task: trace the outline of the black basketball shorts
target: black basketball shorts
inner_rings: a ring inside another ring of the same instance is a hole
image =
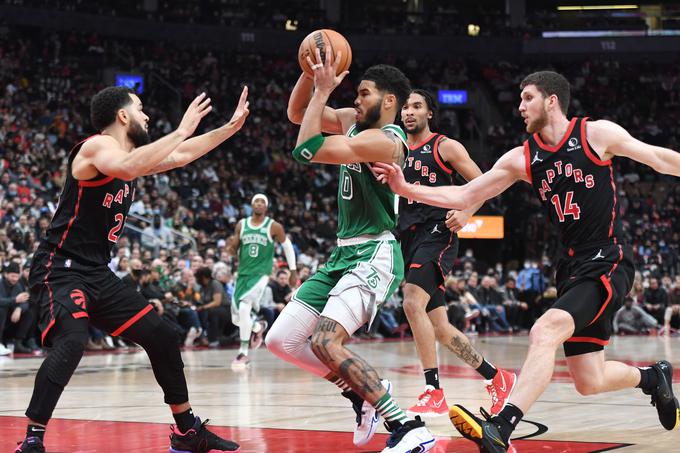
[[[632,287],[635,272],[631,247],[615,244],[606,244],[600,247],[589,247],[576,251],[570,250],[570,256],[564,258],[558,263],[557,272],[558,298],[553,307],[569,312],[575,323],[574,335],[563,344],[566,357],[602,350],[608,344],[612,331],[612,325],[614,316]]]
[[[49,334],[59,316],[65,313],[76,319],[87,318],[92,325],[114,336],[122,335],[128,328],[154,308],[135,289],[124,283],[105,265],[97,266],[84,265],[72,260],[57,256],[51,257],[49,253],[38,251],[35,255],[31,267],[29,281],[31,298],[37,302],[40,310],[39,321],[43,344],[49,346]]]
[[[413,225],[399,235],[400,243],[405,265],[406,282],[419,286],[431,296],[426,309],[428,313],[436,308],[445,306],[443,281],[451,270],[458,253],[458,239],[456,234],[451,232],[446,226],[444,221]]]

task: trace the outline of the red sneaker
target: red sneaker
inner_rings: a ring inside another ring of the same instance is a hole
[[[491,380],[485,380],[487,391],[491,397],[492,403],[490,411],[491,415],[497,415],[505,405],[513,390],[517,380],[516,374],[499,368],[496,376]]]
[[[444,395],[443,389],[435,389],[432,385],[427,385],[424,392],[420,395],[416,404],[407,410],[407,415],[414,417],[419,416],[423,418],[440,416],[448,414],[448,407]]]

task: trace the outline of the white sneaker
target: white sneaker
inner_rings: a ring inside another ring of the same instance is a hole
[[[422,453],[430,450],[436,445],[436,440],[432,433],[426,428],[420,417],[416,417],[416,419],[408,421],[392,432],[387,442],[386,448],[382,450],[382,453]]]
[[[379,425],[380,414],[377,411],[372,405],[365,401],[364,401],[360,411],[360,413],[355,406],[354,409],[357,415],[357,424],[354,430],[354,436],[353,441],[355,446],[362,446],[368,443],[374,435]],[[388,394],[392,395],[392,385],[390,381],[386,379],[381,380],[381,382],[386,389]]]
[[[4,356],[9,355],[12,353],[12,350],[7,348],[4,344],[0,343],[0,356]]]
[[[187,334],[184,344],[185,347],[192,347],[194,344],[195,339],[198,337],[199,333],[196,327],[190,327],[190,328]]]

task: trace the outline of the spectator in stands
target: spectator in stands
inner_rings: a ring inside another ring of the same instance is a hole
[[[265,301],[261,302],[260,313],[265,319],[270,327],[273,323],[285,306],[290,301],[292,294],[292,290],[289,284],[290,272],[285,269],[279,269],[276,273],[276,278],[268,282],[268,295],[264,296]]]
[[[15,307],[11,317],[11,322],[15,324],[14,340],[14,353],[20,353],[29,354],[40,350],[36,340],[36,336],[38,332],[38,307],[36,303],[29,298],[28,302],[19,304]],[[28,292],[27,280],[31,262],[27,261],[24,265],[20,276],[16,286],[19,287],[21,292]]]
[[[613,322],[614,333],[621,334],[646,334],[659,328],[659,324],[656,319],[644,311],[641,307],[636,304],[631,296],[627,296],[624,302],[624,306],[619,309],[615,315]]]
[[[142,246],[147,250],[153,251],[154,255],[158,255],[160,248],[171,249],[174,247],[174,240],[170,229],[163,224],[160,214],[154,214],[152,221],[152,224],[145,228],[142,233],[141,240]]]
[[[668,303],[668,295],[664,289],[660,287],[658,279],[654,277],[649,279],[649,288],[646,289],[644,295],[644,309],[657,320],[659,324],[664,324],[664,317]]]
[[[483,311],[488,312],[488,319],[489,327],[495,332],[511,332],[512,330],[507,320],[506,313],[501,294],[494,288],[495,278],[486,274],[482,279],[481,285],[474,293],[476,299]]]
[[[22,312],[28,310],[29,295],[19,282],[20,276],[20,270],[19,265],[15,262],[11,261],[3,270],[3,277],[0,286],[0,355],[7,355],[12,352],[7,348],[3,342],[5,328],[8,322],[16,323],[19,322]]]
[[[216,280],[212,278],[212,274],[210,269],[206,267],[200,267],[194,274],[197,282],[200,287],[200,292],[201,296],[200,301],[197,305],[196,310],[199,314],[203,328],[207,330],[208,341],[210,347],[216,347],[220,345],[220,340],[224,341],[225,333],[225,329],[229,326],[231,331],[235,328],[231,323],[229,313],[227,309],[228,304],[226,293],[222,284]]]
[[[529,304],[520,300],[520,294],[519,290],[516,286],[515,278],[509,277],[506,280],[501,292],[503,299],[503,304],[505,308],[508,321],[513,329],[513,330],[518,331],[523,329],[527,329],[530,322],[529,317]]]

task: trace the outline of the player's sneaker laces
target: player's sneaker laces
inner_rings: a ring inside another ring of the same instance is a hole
[[[232,362],[230,367],[234,370],[243,370],[247,368],[249,366],[250,362],[248,356],[240,352]]]
[[[361,405],[355,403],[351,404],[356,415],[356,425],[354,429],[354,433],[353,442],[355,446],[362,446],[368,443],[374,435],[378,427],[379,423],[380,415],[372,405],[364,401]],[[390,381],[386,379],[380,381],[390,395],[392,394],[392,385]]]
[[[45,448],[42,441],[39,437],[28,437],[19,443],[14,453],[45,453]]]
[[[448,413],[448,408],[444,394],[443,389],[435,389],[432,385],[427,385],[424,392],[419,396],[416,404],[407,410],[407,415],[412,416],[419,416],[423,418],[440,416]]]
[[[436,440],[430,431],[425,427],[425,423],[418,416],[413,420],[409,420],[397,428],[391,431],[391,434],[387,441],[386,448],[382,450],[382,453],[420,453],[427,452],[435,446]],[[386,422],[385,427],[390,430]]]
[[[477,443],[480,447],[480,451],[488,453],[506,453],[510,447],[509,442],[503,440],[499,427],[490,420],[491,416],[481,409],[484,420],[476,416],[460,405],[453,405],[449,411],[449,416],[452,423],[462,436]]]
[[[264,335],[268,326],[267,321],[262,320],[256,322],[251,335],[250,344],[250,348],[254,350],[259,348],[263,343],[264,339]]]
[[[516,374],[499,368],[495,377],[491,380],[485,380],[486,389],[490,396],[492,403],[490,411],[492,415],[497,415],[505,405],[511,394],[515,386],[517,379]]]
[[[206,425],[209,420],[202,422],[197,416],[194,426],[185,433],[180,433],[176,426],[171,426],[172,433],[170,437],[171,445],[169,451],[171,453],[206,453],[210,451],[225,452],[240,452],[239,445],[231,441],[223,439],[211,432],[207,430]]]
[[[651,404],[656,407],[660,422],[665,429],[670,430],[674,430],[680,424],[680,406],[677,399],[674,395],[672,387],[673,369],[671,364],[666,361],[660,361],[650,367],[656,370],[658,377],[658,383],[656,387],[648,391],[643,390],[644,394],[651,395]]]

